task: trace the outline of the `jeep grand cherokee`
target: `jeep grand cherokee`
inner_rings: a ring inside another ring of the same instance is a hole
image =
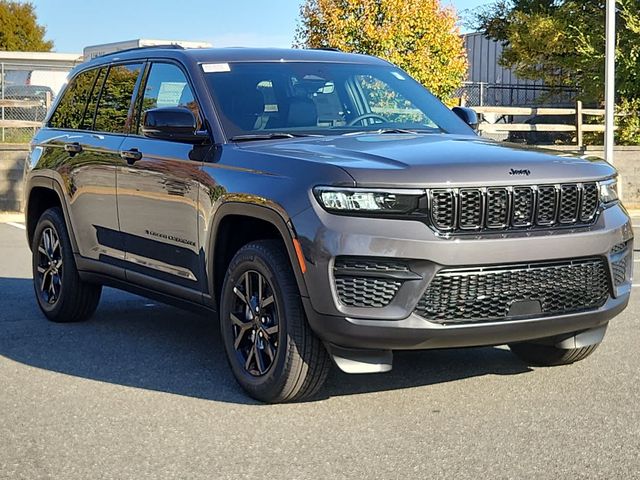
[[[315,394],[325,379],[331,360],[346,373],[390,371],[394,350],[507,344],[526,363],[538,365],[568,364],[587,357],[603,339],[608,322],[625,308],[629,299],[632,271],[632,227],[616,193],[616,170],[601,160],[495,143],[478,137],[472,128],[477,121],[473,110],[448,108],[402,70],[378,58],[330,51],[253,49],[184,49],[161,47],[109,54],[78,66],[33,141],[28,163],[26,225],[33,258],[33,276],[37,302],[50,321],[69,322],[88,319],[97,307],[103,284],[203,311],[219,320],[228,362],[239,384],[253,397],[270,402],[300,400]]]

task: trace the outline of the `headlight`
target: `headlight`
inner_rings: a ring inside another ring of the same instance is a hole
[[[400,215],[409,214],[419,209],[421,198],[426,198],[426,192],[422,190],[395,190],[325,187],[315,187],[314,193],[319,203],[328,211],[338,213],[350,213]]]
[[[616,202],[618,200],[617,181],[616,179],[612,179],[607,181],[601,182],[599,183],[600,197],[601,202],[606,205]]]

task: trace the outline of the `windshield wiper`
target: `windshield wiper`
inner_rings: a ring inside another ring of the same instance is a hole
[[[255,141],[259,140],[280,139],[288,138],[307,137],[317,137],[322,135],[318,135],[299,133],[277,132],[270,132],[272,133],[256,134],[251,134],[237,135],[230,138],[231,141],[241,142],[242,141]]]
[[[397,128],[381,128],[376,130],[365,130],[352,132],[348,132],[342,135],[346,136],[351,135],[374,134],[409,134],[418,135],[420,132],[413,130]]]

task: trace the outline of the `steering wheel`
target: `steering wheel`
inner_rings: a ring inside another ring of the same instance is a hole
[[[373,119],[377,119],[382,121],[382,123],[388,123],[387,119],[377,114],[373,113],[367,113],[360,115],[355,118],[347,123],[347,126],[353,126],[357,123],[369,118]]]

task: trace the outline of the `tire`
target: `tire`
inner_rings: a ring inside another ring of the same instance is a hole
[[[570,364],[584,359],[593,353],[597,348],[599,344],[595,344],[584,347],[571,349],[563,349],[550,345],[546,345],[531,343],[518,343],[509,345],[510,350],[518,357],[527,364],[533,366],[554,366]]]
[[[49,320],[62,323],[86,321],[95,311],[99,303],[102,286],[81,281],[78,274],[68,233],[62,212],[59,208],[50,208],[41,215],[36,226],[32,243],[32,265],[35,295],[40,309]]]
[[[263,402],[278,403],[304,400],[314,395],[324,383],[330,367],[330,359],[323,345],[310,329],[301,303],[300,296],[289,259],[281,242],[274,240],[263,240],[247,244],[238,251],[229,265],[221,293],[220,324],[222,337],[229,364],[238,383],[252,397]]]

